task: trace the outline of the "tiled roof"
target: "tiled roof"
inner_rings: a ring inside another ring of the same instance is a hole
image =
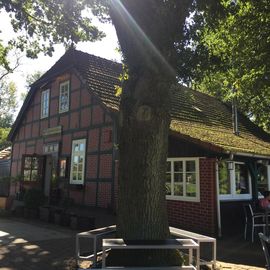
[[[233,134],[231,108],[225,104],[210,96],[179,85],[173,93],[171,115],[172,119],[170,127],[172,131],[183,135],[187,138],[194,139],[198,142],[206,143],[214,146],[225,152],[228,151],[258,155],[270,156],[270,136],[244,116],[239,113],[239,126],[240,136]],[[82,52],[71,49],[57,61],[55,65],[38,80],[32,87],[37,87],[42,83],[69,68],[74,67],[85,81],[88,86],[90,91],[94,92],[98,98],[102,101],[105,106],[117,112],[119,105],[119,98],[115,96],[115,85],[119,85],[119,77],[122,68],[121,64]]]
[[[118,63],[114,62],[98,57],[84,53],[80,52],[76,57],[76,67],[79,72],[83,78],[87,81],[89,87],[102,101],[109,108],[114,110],[118,110],[119,104],[120,99],[114,94],[116,93],[115,86],[120,84],[119,77],[122,70],[122,65]]]
[[[171,115],[172,119],[171,124],[171,130],[191,138],[199,141],[208,143],[221,148],[225,151],[230,151],[236,153],[247,153],[257,155],[265,155],[270,156],[270,135],[265,132],[254,124],[246,117],[239,113],[239,135],[233,134],[232,123],[232,118],[231,107],[208,95],[190,89],[180,85],[177,90],[174,91],[172,102],[172,111]]]

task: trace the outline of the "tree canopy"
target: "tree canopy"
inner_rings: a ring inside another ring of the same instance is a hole
[[[0,82],[0,150],[6,147],[7,146],[11,143],[7,141],[7,137],[10,130],[10,128],[14,120],[14,114],[16,107],[16,93],[17,91],[16,86],[14,82],[9,82],[9,83],[5,80],[3,78]]]
[[[102,20],[111,19],[116,29],[128,75],[123,83],[123,93],[121,97],[119,120],[119,150],[120,156],[118,206],[118,220],[117,227],[119,235],[126,239],[166,239],[169,235],[165,195],[166,164],[170,118],[170,94],[176,81],[176,74],[182,80],[191,82],[202,91],[208,91],[224,99],[229,98],[228,89],[236,87],[242,109],[248,113],[252,113],[255,120],[264,119],[257,109],[258,99],[263,104],[269,96],[269,69],[265,63],[268,58],[267,51],[269,40],[269,20],[264,6],[269,7],[268,1],[264,0],[258,5],[256,1],[202,0],[193,1],[187,0],[78,0],[27,0],[0,0],[0,7],[10,14],[13,28],[18,34],[17,38],[8,42],[10,46],[26,51],[29,57],[34,57],[42,51],[51,56],[54,44],[63,43],[68,46],[81,41],[93,41],[102,38],[103,34],[92,24],[87,11],[89,9]],[[132,264],[148,262],[152,266],[158,260],[164,265],[182,261],[175,252],[169,259],[168,254],[150,254],[145,252],[140,256],[146,256],[141,261],[135,256],[126,256],[127,262]],[[192,3],[194,10],[193,17],[189,18],[191,23],[185,25]],[[5,47],[0,48],[4,55],[0,57],[1,65],[5,64]]]
[[[185,72],[183,75],[187,81],[192,81],[193,87],[205,92],[209,93],[225,101],[231,100],[232,94],[232,89],[236,90],[235,94],[237,98],[240,110],[247,115],[254,121],[266,130],[270,131],[270,60],[270,2],[266,0],[259,1],[249,0],[220,0],[218,8],[215,9],[214,14],[207,9],[202,12],[198,10],[194,12],[192,20],[186,32],[189,42],[185,50],[184,58],[189,61],[191,68],[183,69],[179,72]]]
[[[13,29],[16,34],[15,38],[10,39],[7,45],[0,42],[0,65],[9,71],[10,67],[10,63],[8,60],[7,55],[10,50],[16,48],[22,51],[26,51],[27,56],[34,58],[41,52],[51,56],[54,50],[54,45],[59,43],[69,46],[80,41],[92,41],[101,39],[105,34],[101,32],[92,23],[89,14],[89,7],[97,14],[103,10],[98,9],[99,1],[81,0],[60,0],[52,1],[32,0],[28,1],[14,0],[0,0],[0,9],[8,13],[10,18]]]
[[[1,81],[0,82],[0,127],[3,128],[10,128],[13,122],[14,114],[16,107],[17,102],[16,101],[16,94],[17,90],[16,86],[14,82],[9,82],[9,83],[4,80],[3,80]]]

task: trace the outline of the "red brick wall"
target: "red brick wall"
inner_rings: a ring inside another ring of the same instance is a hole
[[[90,206],[96,206],[96,199],[97,187],[97,183],[87,183],[85,186],[85,202],[84,200],[85,205]]]
[[[184,229],[186,229],[197,232],[205,233],[210,235],[214,235],[216,231],[216,206],[215,167],[215,159],[200,159],[200,202],[190,202],[171,200],[167,200],[167,204],[169,223],[174,226]]]
[[[68,194],[79,204],[85,204],[91,206],[95,206],[106,207],[111,204],[111,193],[113,165],[112,158],[113,145],[112,138],[113,119],[111,114],[107,111],[98,99],[93,97],[90,91],[84,88],[84,85],[77,76],[73,74],[66,73],[51,80],[45,88],[50,90],[50,100],[49,117],[44,119],[40,119],[40,104],[41,92],[46,89],[37,89],[17,131],[19,136],[15,135],[13,160],[12,165],[12,175],[16,176],[21,173],[21,162],[23,154],[38,154],[43,155],[44,144],[59,142],[59,157],[67,157],[69,162],[71,160],[72,140],[85,138],[87,142],[85,170],[85,182],[84,187],[69,185],[69,177],[61,182],[61,188],[66,187],[61,194]],[[70,79],[70,104],[69,111],[59,114],[59,84]],[[43,136],[45,129],[62,126],[62,134],[51,135],[46,137]]]
[[[100,163],[99,178],[111,178],[112,176],[112,155],[108,154],[103,154],[105,155],[100,155]]]
[[[106,208],[111,207],[111,183],[99,183],[98,186],[98,207]]]

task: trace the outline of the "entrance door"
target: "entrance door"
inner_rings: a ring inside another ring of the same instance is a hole
[[[47,154],[46,159],[45,171],[44,186],[44,193],[46,197],[49,197],[50,195],[51,181],[52,175],[52,171],[53,165],[52,156],[48,155]]]

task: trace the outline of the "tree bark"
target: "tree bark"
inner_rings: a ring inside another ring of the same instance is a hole
[[[128,89],[127,94],[123,94],[120,109],[120,138],[119,145],[120,157],[119,180],[118,224],[118,233],[125,239],[133,240],[136,239],[164,239],[169,237],[168,223],[167,219],[165,195],[165,169],[168,145],[168,135],[170,119],[169,116],[169,101],[168,94],[164,95],[165,91],[167,92],[167,84],[155,76],[150,72],[146,71],[139,78],[134,80],[130,79],[125,86]]]
[[[123,86],[120,105],[119,122],[119,150],[120,156],[118,202],[118,215],[117,230],[118,236],[126,240],[162,240],[170,237],[166,206],[165,191],[166,164],[168,144],[168,136],[170,120],[170,86],[174,84],[176,80],[173,62],[175,29],[180,28],[184,21],[187,10],[181,11],[175,7],[186,0],[179,1],[135,0],[123,0],[121,1],[112,1],[111,16],[123,54],[124,62],[128,69],[128,79],[123,82]],[[125,253],[121,252],[119,256],[115,255],[117,251],[110,254],[108,259],[121,265],[138,266],[181,265],[181,258],[176,251],[131,252]]]

